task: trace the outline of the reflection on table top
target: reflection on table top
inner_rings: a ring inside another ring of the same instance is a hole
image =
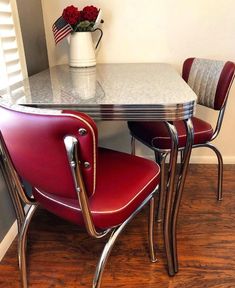
[[[112,120],[137,120],[142,119],[169,120],[184,119],[192,116],[195,104],[196,98],[195,94],[176,71],[170,65],[159,63],[152,64],[100,64],[95,67],[87,68],[72,68],[67,65],[56,66],[30,77],[12,86],[5,90],[0,91],[0,95],[11,104],[17,104],[42,108],[76,109],[88,113],[95,119]]]

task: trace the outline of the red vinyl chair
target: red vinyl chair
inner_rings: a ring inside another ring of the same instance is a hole
[[[218,160],[218,180],[217,199],[222,201],[223,158],[221,154],[217,148],[210,143],[212,141],[218,136],[221,128],[230,88],[234,78],[235,64],[231,62],[227,62],[195,58],[190,58],[184,61],[182,77],[185,80],[198,96],[198,104],[202,105],[215,110],[219,112],[216,127],[214,130],[211,125],[211,124],[201,119],[194,117],[191,119],[194,127],[194,141],[193,148],[208,147],[214,151]],[[132,150],[134,155],[135,139],[136,139],[155,151],[156,161],[160,164],[161,170],[161,187],[158,211],[158,221],[161,221],[162,216],[161,215],[164,204],[164,197],[165,185],[164,172],[165,160],[171,148],[171,140],[167,128],[163,122],[128,122],[128,126],[132,137]],[[183,121],[175,121],[174,124],[178,133],[179,141],[179,147],[181,151],[181,160],[186,143],[186,130]]]
[[[154,197],[158,187],[160,170],[155,162],[131,155],[97,147],[97,128],[92,119],[83,113],[68,111],[48,111],[29,108],[16,108],[0,105],[1,154],[4,160],[2,165],[13,197],[18,219],[19,233],[18,257],[23,287],[27,287],[26,259],[25,252],[28,227],[37,207],[40,205],[51,212],[86,229],[89,235],[95,238],[100,238],[110,234],[97,266],[92,287],[100,287],[102,274],[108,257],[117,238],[126,226],[141,209],[145,204],[150,203],[149,229],[149,240],[151,261],[156,262],[153,239],[154,211]],[[21,184],[21,179],[26,180],[34,188],[32,197],[27,196]],[[30,205],[31,206],[25,216],[20,201]]]

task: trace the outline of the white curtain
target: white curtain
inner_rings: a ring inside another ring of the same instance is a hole
[[[11,0],[0,0],[0,92],[2,97],[8,91],[5,91],[11,89],[11,91],[22,89],[20,86],[15,84],[19,82],[24,79],[23,78],[22,70],[19,53],[19,46],[17,40],[15,21],[14,20]]]

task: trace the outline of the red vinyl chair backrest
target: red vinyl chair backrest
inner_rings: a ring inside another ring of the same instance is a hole
[[[0,106],[0,130],[14,167],[21,178],[27,181],[33,186],[47,193],[69,198],[77,199],[77,194],[65,147],[64,140],[66,136],[74,136],[78,141],[78,158],[81,162],[83,178],[88,196],[92,195],[95,191],[96,179],[97,135],[97,129],[95,124],[91,118],[82,113],[68,111],[46,112],[42,111],[34,113],[32,109],[28,112],[23,112],[10,108]],[[85,129],[86,133],[79,133],[79,129]],[[90,166],[85,168],[84,162],[89,162]]]
[[[198,103],[204,106],[206,106],[215,110],[220,110],[224,105],[227,99],[229,92],[230,87],[234,77],[235,65],[233,62],[228,61],[226,62],[222,61],[212,60],[197,58],[189,58],[184,61],[182,75],[183,79],[185,80],[198,96]]]

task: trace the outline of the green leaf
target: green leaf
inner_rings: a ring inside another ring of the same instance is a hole
[[[83,21],[79,23],[77,27],[79,28],[83,28],[81,29],[89,27],[91,22],[86,20],[87,21]]]

